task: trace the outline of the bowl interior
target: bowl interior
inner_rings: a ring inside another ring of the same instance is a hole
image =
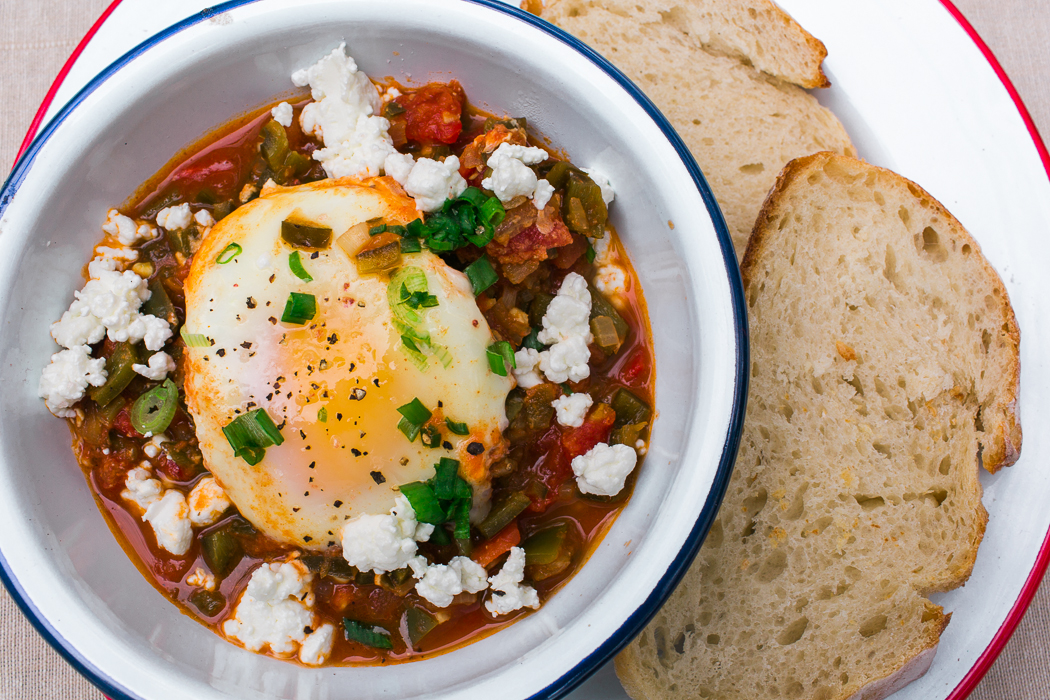
[[[354,697],[528,697],[576,682],[605,659],[668,593],[668,583],[709,527],[735,451],[735,426],[742,410],[743,313],[721,216],[700,194],[693,173],[651,115],[611,74],[571,45],[509,11],[468,2],[310,0],[291,7],[277,0],[222,5],[217,13],[182,24],[146,43],[97,79],[50,126],[5,186],[0,203],[0,384],[0,564],[9,587],[47,636],[114,697],[175,698],[346,697],[350,687]],[[388,667],[309,669],[245,652],[183,615],[147,582],[123,552],[100,515],[69,448],[69,433],[36,396],[39,373],[55,350],[47,329],[69,304],[109,207],[117,206],[178,151],[227,120],[290,90],[290,72],[310,64],[343,41],[366,73],[412,84],[456,77],[474,103],[499,114],[527,117],[531,127],[580,165],[601,169],[617,189],[612,219],[630,254],[647,298],[657,360],[657,421],[633,497],[587,565],[539,611],[496,635],[435,659]]]

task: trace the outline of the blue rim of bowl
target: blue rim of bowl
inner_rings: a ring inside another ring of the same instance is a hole
[[[629,78],[598,53],[574,37],[540,18],[498,0],[460,0],[517,18],[573,48],[616,81],[646,112],[673,146],[692,177],[712,219],[728,277],[733,308],[736,354],[733,408],[723,449],[709,495],[684,545],[648,597],[606,641],[572,668],[528,700],[552,700],[563,697],[576,688],[630,642],[654,616],[682,578],[698,552],[716,516],[729,482],[742,434],[748,387],[749,339],[742,280],[730,236],[721,211],[709,186],[697,163],[677,132],[653,103]],[[122,56],[97,75],[75,95],[45,127],[18,161],[0,189],[0,217],[10,203],[42,146],[80,103],[100,85],[138,56],[180,31],[225,12],[261,0],[231,0],[199,12],[152,36]],[[0,579],[31,624],[62,657],[113,700],[144,700],[119,686],[69,645],[35,608],[11,572],[7,560],[0,551]]]

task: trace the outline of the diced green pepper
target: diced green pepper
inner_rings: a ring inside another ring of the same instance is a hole
[[[220,613],[226,606],[226,600],[220,593],[206,590],[199,590],[190,595],[189,602],[201,612],[204,616],[209,618],[214,617]]]
[[[140,361],[134,345],[124,342],[118,344],[106,362],[107,380],[102,386],[91,389],[89,393],[91,397],[99,406],[104,408],[120,394],[137,375],[132,366]]]
[[[584,173],[577,171],[570,173],[566,187],[566,192],[562,207],[563,218],[568,228],[573,232],[593,238],[601,238],[604,234],[604,229],[608,216],[608,210],[603,198],[600,187]]]
[[[589,289],[592,303],[591,308],[590,319],[592,322],[596,319],[603,316],[609,318],[611,321],[621,344],[626,341],[629,333],[629,327],[627,323],[612,304],[605,296],[589,285]],[[613,354],[620,348],[618,347],[610,354]],[[605,351],[605,346],[601,348]]]
[[[293,246],[303,248],[326,248],[330,243],[333,230],[329,227],[297,219],[287,219],[282,222],[282,229],[281,236],[284,241]]]
[[[506,498],[495,504],[487,517],[477,527],[478,531],[487,539],[496,535],[530,505],[531,501],[525,494],[516,491],[508,494]]]
[[[418,648],[419,641],[440,624],[437,618],[421,608],[413,607],[409,607],[405,614],[405,627],[407,631],[409,641],[413,648]]]
[[[535,296],[529,307],[529,322],[532,327],[537,328],[542,328],[542,320],[550,304],[555,297],[548,293],[540,291]]]
[[[652,412],[650,407],[638,397],[626,388],[620,388],[614,396],[611,405],[617,416],[615,424],[617,427],[630,424],[644,423],[649,421]]]
[[[178,320],[176,315],[176,311],[164,287],[159,278],[155,278],[149,282],[148,288],[151,293],[150,299],[143,303],[141,311],[144,314],[152,315],[162,319],[174,326],[178,325]]]
[[[526,565],[548,565],[557,560],[565,543],[569,525],[562,523],[535,533],[525,540],[521,546],[525,551]]]
[[[359,275],[372,274],[397,267],[401,261],[401,240],[396,240],[380,247],[358,253],[355,257],[355,261]]]
[[[243,556],[243,549],[238,539],[228,528],[224,527],[207,533],[202,539],[201,545],[203,557],[211,572],[217,576],[224,577],[230,573],[240,561]]]

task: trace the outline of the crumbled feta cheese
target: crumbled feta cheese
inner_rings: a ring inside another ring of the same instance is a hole
[[[162,450],[161,446],[163,443],[168,441],[168,437],[163,434],[152,436],[150,442],[146,444],[143,448],[144,453],[151,459],[159,456]]]
[[[627,285],[627,272],[621,267],[614,264],[610,264],[599,267],[597,270],[594,283],[596,289],[612,299],[613,303],[618,307],[622,307],[623,302],[617,303],[617,299],[626,293]]]
[[[552,405],[556,410],[557,420],[560,425],[568,427],[581,427],[588,410],[593,403],[592,397],[586,393],[578,392],[573,394],[561,397],[553,401]]]
[[[577,478],[578,487],[582,493],[606,496],[612,496],[618,494],[624,486],[626,478],[633,470],[637,462],[637,454],[634,448],[624,444],[611,445],[600,443],[585,454],[572,459],[572,469]]]
[[[404,496],[398,496],[390,515],[362,514],[344,524],[341,535],[344,559],[361,571],[372,571],[376,573],[383,573],[406,567],[416,555],[418,541],[427,541],[433,531],[433,525],[417,523],[413,509]]]
[[[325,147],[314,151],[313,158],[321,162],[329,177],[357,177],[381,175],[384,159],[395,151],[388,131],[389,121],[377,115],[381,105],[379,93],[366,74],[358,70],[356,61],[345,53],[345,42],[310,67],[293,73],[292,82],[298,86],[310,85],[313,101],[305,106],[300,115],[300,123],[304,132],[321,140]]]
[[[504,142],[489,157],[486,164],[492,171],[491,175],[482,181],[482,187],[491,190],[501,202],[507,202],[518,196],[526,196],[532,198],[537,209],[544,208],[555,190],[546,180],[539,180],[534,171],[527,166],[540,163],[550,157],[543,149],[512,144]]]
[[[336,631],[333,625],[326,623],[306,637],[302,642],[299,653],[299,660],[306,665],[318,666],[324,664],[332,650]]]
[[[142,518],[152,526],[159,546],[171,553],[180,556],[186,553],[192,541],[193,535],[191,523],[189,519],[189,509],[184,494],[174,489],[167,489],[160,499],[150,504]]]
[[[581,170],[589,176],[593,182],[600,187],[603,200],[607,206],[614,200],[615,195],[614,190],[610,182],[606,176],[597,170],[592,168],[581,168]]]
[[[110,209],[107,213],[107,219],[102,226],[103,231],[117,238],[120,243],[126,246],[132,245],[142,240],[148,240],[156,237],[159,233],[147,224],[138,224],[132,219],[123,215],[116,209]]]
[[[269,269],[272,265],[272,257],[267,254],[262,254],[256,261],[256,267],[261,270],[265,270]]]
[[[282,102],[271,110],[271,114],[274,120],[285,127],[290,127],[293,119],[293,107],[287,102]]]
[[[490,585],[492,589],[492,595],[485,603],[486,609],[493,615],[504,615],[524,607],[539,608],[539,599],[536,590],[530,586],[520,584],[524,577],[525,553],[521,547],[513,547],[507,560],[499,572],[488,579]]]
[[[89,346],[82,345],[61,351],[51,356],[51,363],[43,370],[38,387],[38,395],[45,400],[49,410],[58,417],[71,417],[76,414],[71,407],[82,398],[87,386],[100,386],[106,382],[105,358],[91,359]]]
[[[190,521],[196,526],[206,526],[215,523],[226,510],[230,507],[231,503],[225,492],[213,477],[208,476],[200,480],[190,492],[188,499]]]
[[[236,608],[234,617],[225,622],[222,629],[227,636],[239,642],[249,651],[258,651],[268,646],[271,652],[279,656],[292,656],[307,637],[306,629],[313,624],[314,614],[302,599],[310,597],[313,576],[301,565],[294,562],[265,564],[254,572]]]
[[[135,467],[128,472],[125,482],[125,489],[120,493],[123,499],[135,504],[144,512],[152,504],[160,499],[164,490],[159,480],[152,478],[152,473],[147,467],[149,462],[143,462],[143,466]]]
[[[586,280],[576,273],[569,273],[563,282],[558,294],[551,302],[542,320],[543,327],[537,335],[539,341],[552,347],[539,353],[539,367],[550,381],[557,383],[568,381],[581,381],[590,375],[589,363],[590,353],[588,346],[593,340],[589,323],[591,299]]]
[[[132,369],[137,373],[145,377],[154,381],[160,381],[164,379],[168,373],[176,369],[176,365],[171,356],[164,352],[156,352],[148,358],[148,365],[138,364],[133,364]]]
[[[115,342],[133,342],[144,341],[147,348],[153,351],[160,350],[172,334],[169,323],[152,315],[140,315],[138,310],[143,302],[150,298],[147,281],[130,270],[122,272],[102,270],[96,278],[90,280],[81,291],[75,293],[76,300],[84,305],[77,307],[77,313],[84,313],[84,307],[105,326],[109,338]]]
[[[279,186],[272,178],[268,178],[264,183],[260,191],[260,195],[264,196],[277,189]]]
[[[543,383],[543,378],[537,370],[540,360],[540,352],[534,349],[524,347],[515,353],[515,361],[516,367],[512,370],[518,386],[527,389]]]
[[[199,226],[206,229],[214,226],[216,222],[209,210],[201,209],[194,214],[194,219]]]
[[[443,162],[427,158],[421,158],[413,163],[411,155],[391,154],[384,162],[384,171],[403,186],[408,194],[415,199],[417,210],[424,212],[438,211],[447,199],[458,197],[467,188],[467,182],[459,173],[459,159],[455,156],[448,156]]]
[[[103,272],[117,271],[119,269],[123,270],[123,265],[113,258],[102,255],[97,255],[88,265],[88,273],[90,279],[96,279],[101,276]]]
[[[546,207],[554,193],[556,189],[545,179],[539,179],[533,195],[533,203],[536,209],[541,210]]]
[[[395,86],[391,86],[383,93],[382,97],[383,101],[387,102],[397,98],[403,94]]]
[[[75,300],[61,318],[50,326],[51,335],[58,344],[66,348],[93,344],[102,340],[106,332],[105,327],[97,317],[92,314],[89,306],[81,301]]]
[[[189,204],[184,203],[179,205],[164,208],[159,211],[156,216],[156,221],[159,226],[169,231],[175,231],[185,229],[189,227],[193,221],[192,211]]]
[[[437,565],[429,566],[421,580],[417,583],[415,589],[418,594],[439,608],[444,608],[451,604],[454,596],[464,592],[475,593],[485,590],[488,586],[486,569],[467,557],[457,556],[450,561],[448,565]]]
[[[214,591],[216,587],[216,579],[212,574],[198,567],[186,580],[187,585],[198,587],[210,591]]]

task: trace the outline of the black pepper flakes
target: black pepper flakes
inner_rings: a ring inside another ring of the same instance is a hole
[[[337,333],[333,332],[332,334],[328,336],[327,340],[328,344],[333,345],[337,343],[338,341],[338,337]]]
[[[482,454],[484,451],[484,447],[482,443],[474,441],[470,443],[467,447],[467,452],[471,455],[476,456]]]
[[[216,355],[220,357],[224,357],[227,351],[223,348],[221,348],[216,351]]]
[[[307,535],[303,537],[304,542],[311,542],[313,538],[311,536]]]
[[[300,508],[298,507],[294,507],[293,506],[292,511],[296,513],[300,511]]]
[[[313,469],[316,467],[316,462],[314,461],[308,465],[308,468]]]
[[[444,441],[442,444],[442,447],[447,450],[452,450],[453,448],[452,444],[448,441]]]
[[[356,448],[351,448],[351,451],[354,456],[358,457],[362,456],[362,452]]]
[[[380,385],[378,378],[374,378],[373,381],[374,385],[378,388]]]
[[[268,318],[268,320],[272,325],[276,325],[277,321],[276,317],[272,316]]]
[[[311,254],[310,259],[317,259],[319,256],[319,252],[317,251],[315,251]]]
[[[340,500],[336,500],[332,505],[336,508],[340,508],[343,504],[344,503]]]
[[[385,484],[386,480],[385,476],[379,471],[371,471],[370,475],[373,479],[377,485]]]
[[[274,274],[272,274],[269,279],[269,282],[272,283],[275,281],[276,275]]]
[[[257,307],[257,303],[253,297],[249,296],[246,301],[246,305],[248,309],[254,309]]]
[[[241,347],[244,349],[251,349],[252,345],[251,341],[246,341],[241,343]]]

